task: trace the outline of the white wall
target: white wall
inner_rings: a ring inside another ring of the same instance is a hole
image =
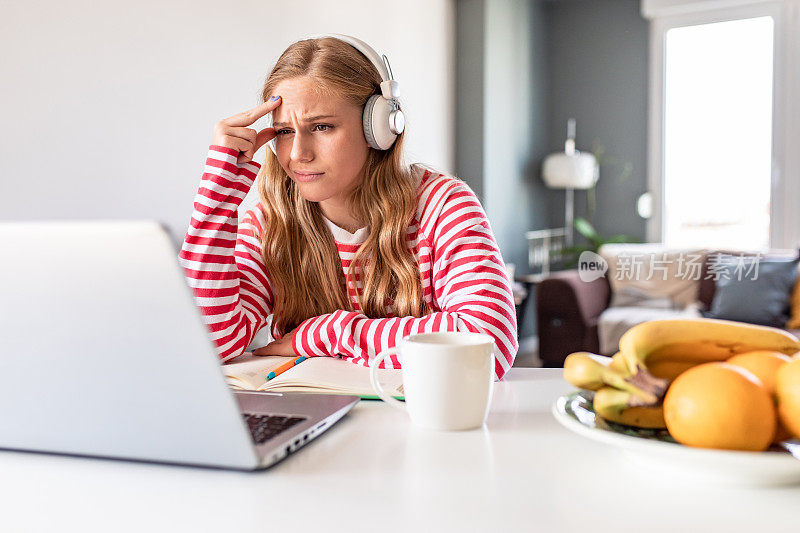
[[[386,0],[350,0],[341,2],[238,0],[231,1],[111,2],[46,0],[34,2],[4,2],[0,16],[0,48],[4,53],[0,78],[0,219],[156,218],[168,224],[175,239],[183,239],[215,121],[257,105],[261,85],[276,59],[289,43],[318,32],[354,34],[388,56],[401,89],[401,98],[407,117],[407,154],[409,161],[424,161],[450,173],[453,169],[454,0],[408,0],[400,4]],[[255,158],[264,160],[264,147]]]

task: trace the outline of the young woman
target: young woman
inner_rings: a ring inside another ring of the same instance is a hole
[[[242,354],[271,314],[273,342],[254,351],[256,355],[336,356],[363,365],[405,336],[416,332],[457,331],[486,332],[495,339],[495,378],[499,380],[512,365],[518,348],[516,318],[510,283],[490,225],[477,197],[463,181],[419,165],[403,164],[403,121],[395,95],[397,86],[375,52],[364,43],[346,36],[329,36],[293,43],[280,57],[263,86],[262,105],[217,122],[180,260],[223,362]],[[238,222],[238,207],[255,182],[261,202]],[[258,132],[247,127],[271,112],[273,125]],[[270,141],[264,165],[252,161],[253,154]],[[396,357],[387,366],[401,367]]]

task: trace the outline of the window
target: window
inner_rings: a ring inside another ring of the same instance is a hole
[[[769,17],[754,18],[674,28],[667,31],[665,44],[664,115],[664,243],[674,247],[705,247],[755,249],[768,249],[770,241],[770,203],[772,164],[773,19]]]
[[[800,246],[800,109],[800,0],[641,0],[641,13],[650,20],[649,108],[648,129],[648,188],[652,196],[652,215],[646,224],[649,242],[666,242],[669,246],[752,249],[777,248],[789,249]]]

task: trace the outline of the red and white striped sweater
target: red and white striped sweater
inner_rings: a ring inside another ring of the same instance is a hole
[[[495,338],[495,378],[499,380],[512,365],[518,348],[516,317],[511,288],[499,250],[484,211],[474,193],[462,181],[415,167],[415,171],[422,173],[418,188],[418,205],[415,217],[408,229],[408,244],[419,265],[424,297],[434,312],[420,318],[410,317],[368,318],[359,312],[356,292],[361,290],[360,281],[347,287],[356,311],[341,310],[305,320],[298,327],[292,342],[296,353],[307,356],[337,356],[365,366],[380,352],[395,345],[405,335],[426,332],[463,331],[484,332]],[[239,225],[237,214],[239,206],[252,186],[261,165],[253,161],[237,166],[238,151],[211,144],[188,230],[179,258],[223,362],[242,354],[272,312],[274,299],[271,285],[261,257],[261,243],[264,221],[260,208],[249,210]],[[334,236],[345,273],[358,246],[366,237],[366,228],[351,234],[326,220]],[[401,367],[396,357],[383,361],[387,367]]]

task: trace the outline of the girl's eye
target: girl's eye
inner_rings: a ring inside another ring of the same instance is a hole
[[[326,128],[323,130],[316,130],[319,131],[328,131],[334,127],[329,124],[315,124],[314,127],[317,128]],[[293,131],[291,130],[283,129],[275,132],[276,135],[282,135],[286,133],[290,133]]]

